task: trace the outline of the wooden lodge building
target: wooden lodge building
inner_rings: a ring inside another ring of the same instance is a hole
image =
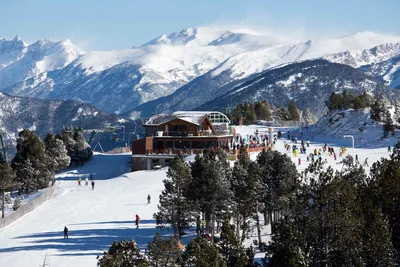
[[[143,125],[146,129],[146,137],[132,141],[132,171],[157,168],[168,165],[169,161],[178,154],[200,154],[204,149],[212,147],[231,148],[233,137],[229,124],[229,119],[225,114],[215,111],[178,111],[171,114],[160,114],[154,115],[146,121]]]

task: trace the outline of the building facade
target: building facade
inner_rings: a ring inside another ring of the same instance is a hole
[[[142,160],[146,157],[146,169],[153,168],[155,164],[149,163],[150,161],[157,163],[162,162],[162,155],[167,155],[170,159],[170,155],[185,154],[200,154],[205,149],[214,147],[216,148],[231,149],[233,138],[233,134],[229,125],[229,119],[225,114],[215,111],[178,111],[171,114],[157,114],[148,119],[144,125],[146,129],[146,137],[132,141],[132,162]],[[138,164],[132,164],[132,166],[136,165],[136,171],[139,167]],[[150,156],[154,155],[154,159]],[[145,157],[140,155],[146,155]]]

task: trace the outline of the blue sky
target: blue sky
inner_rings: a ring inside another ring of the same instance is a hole
[[[37,40],[47,38],[58,40],[69,38],[76,44],[87,51],[128,48],[139,45],[164,33],[179,31],[184,28],[195,26],[207,26],[223,28],[242,28],[247,27],[266,32],[287,35],[293,35],[302,40],[313,38],[330,37],[335,37],[366,30],[382,33],[400,35],[400,24],[398,18],[398,13],[400,9],[400,0],[257,0],[150,0],[144,1],[126,0],[0,0],[0,37],[10,39],[18,33],[25,42],[31,43]]]

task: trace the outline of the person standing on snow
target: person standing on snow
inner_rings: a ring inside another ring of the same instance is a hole
[[[92,179],[91,186],[92,184],[92,190],[94,190],[95,183]]]
[[[298,158],[298,165],[301,165],[301,158]]]
[[[138,214],[136,214],[135,225],[136,223],[136,227],[138,230],[140,222],[140,218]]]
[[[148,194],[147,199],[147,204],[150,204],[151,202],[151,198],[150,194]]]
[[[65,225],[64,229],[63,233],[64,231],[64,239],[67,238],[68,240],[68,229]]]
[[[85,182],[85,186],[88,186],[89,182],[88,176],[87,178],[86,176]]]
[[[81,186],[81,177],[78,177],[78,186]]]

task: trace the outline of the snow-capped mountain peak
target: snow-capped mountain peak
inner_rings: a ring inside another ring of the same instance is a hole
[[[50,71],[63,68],[74,60],[80,55],[84,53],[81,49],[74,45],[70,40],[58,41],[52,41],[47,39],[41,40],[29,45],[25,44],[18,34],[12,40],[0,39],[0,88],[4,88],[31,77]]]
[[[355,68],[365,65],[371,64],[383,61],[395,56],[400,55],[400,42],[395,43],[387,43],[376,46],[368,49],[358,50],[352,50],[338,53],[326,56],[323,58],[332,62],[344,64],[349,65]]]
[[[198,32],[198,28],[196,27],[190,27],[192,28],[187,28],[180,31],[181,32],[176,32],[168,34],[164,34],[142,45],[141,47],[144,47],[154,45],[170,45],[174,46],[179,45],[185,45],[196,38]]]
[[[208,27],[192,27],[171,33],[162,35],[137,48],[111,51],[94,51],[85,54],[68,40],[58,42],[43,40],[28,46],[19,38],[6,41],[0,38],[0,89],[7,93],[23,96],[54,99],[76,99],[97,105],[102,111],[119,113],[130,110],[143,103],[170,95],[178,89],[184,91],[185,87],[193,89],[192,80],[202,91],[206,87],[217,88],[249,77],[266,70],[309,59],[318,58],[338,53],[348,56],[348,51],[369,49],[382,44],[367,53],[370,58],[375,57],[378,61],[395,53],[396,48],[382,45],[396,40],[400,42],[400,37],[366,32],[361,32],[339,38],[317,39],[300,42],[278,35],[269,35],[249,29],[215,29]],[[8,51],[5,47],[11,47]],[[215,97],[214,93],[209,96]]]

